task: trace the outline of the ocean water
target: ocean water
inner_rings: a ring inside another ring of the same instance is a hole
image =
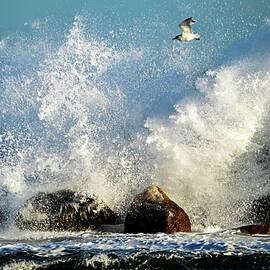
[[[253,222],[246,217],[253,199],[269,193],[270,165],[269,149],[270,145],[270,2],[266,0],[225,1],[201,0],[164,1],[160,0],[117,1],[103,0],[78,0],[40,1],[0,0],[0,211],[5,225],[0,234],[0,264],[3,269],[270,269],[270,241],[268,236],[247,236],[232,228]],[[159,186],[186,211],[191,219],[193,234],[126,234],[87,232],[77,233],[52,233],[19,231],[13,223],[13,217],[24,202],[39,191],[53,191],[66,188],[98,195],[124,217],[132,197],[153,183]],[[199,21],[193,26],[194,32],[202,35],[201,40],[181,43],[171,39],[180,33],[179,22],[191,16]]]

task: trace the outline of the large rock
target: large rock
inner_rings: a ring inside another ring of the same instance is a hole
[[[245,225],[247,226],[243,226],[236,229],[240,230],[243,233],[250,234],[248,235],[257,234],[270,234],[270,226],[268,225]]]
[[[15,218],[15,224],[21,229],[25,229],[47,231],[73,231],[96,230],[103,224],[107,224],[114,223],[117,217],[117,215],[103,202],[99,200],[95,196],[90,197],[82,193],[77,193],[70,190],[62,190],[50,193],[41,192],[30,198],[20,210]]]
[[[178,232],[191,232],[191,224],[188,216],[183,209],[174,202],[157,186],[149,186],[144,192],[137,195],[131,205],[128,211],[125,221],[125,233],[152,233],[163,232],[168,234]]]

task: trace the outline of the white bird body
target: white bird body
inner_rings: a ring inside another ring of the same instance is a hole
[[[180,23],[179,27],[181,28],[182,32],[182,34],[176,36],[173,40],[177,40],[181,41],[186,42],[193,40],[193,39],[200,40],[200,35],[196,34],[193,33],[191,25],[195,23],[196,21],[197,20],[192,20],[192,17],[189,18]]]

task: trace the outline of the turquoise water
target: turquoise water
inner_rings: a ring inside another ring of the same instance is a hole
[[[102,1],[13,1],[1,0],[0,8],[0,208],[6,220],[6,226],[1,233],[1,264],[6,267],[34,269],[53,267],[62,260],[71,259],[75,266],[93,268],[101,267],[109,269],[132,267],[134,256],[138,259],[133,266],[138,268],[143,263],[155,269],[157,263],[162,266],[195,268],[197,259],[203,262],[196,266],[201,270],[206,259],[209,270],[212,262],[217,269],[225,267],[228,259],[232,264],[231,269],[254,269],[256,262],[259,269],[268,267],[269,247],[268,237],[244,236],[230,229],[253,221],[247,219],[251,201],[263,194],[269,194],[269,150],[270,34],[270,1],[262,1]],[[24,202],[39,191],[53,191],[65,188],[97,194],[124,216],[131,199],[146,187],[153,184],[158,185],[187,212],[191,219],[193,234],[169,236],[163,235],[142,235],[137,236],[117,234],[103,235],[93,233],[71,234],[50,234],[21,232],[13,226],[13,217]],[[171,39],[180,33],[179,22],[191,16],[199,21],[193,26],[194,32],[202,35],[201,40],[181,43]],[[49,256],[55,248],[57,253],[55,261]]]

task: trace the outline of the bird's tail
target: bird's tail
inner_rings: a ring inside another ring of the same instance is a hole
[[[196,34],[195,38],[196,40],[200,40],[200,37],[203,35],[200,35]]]

